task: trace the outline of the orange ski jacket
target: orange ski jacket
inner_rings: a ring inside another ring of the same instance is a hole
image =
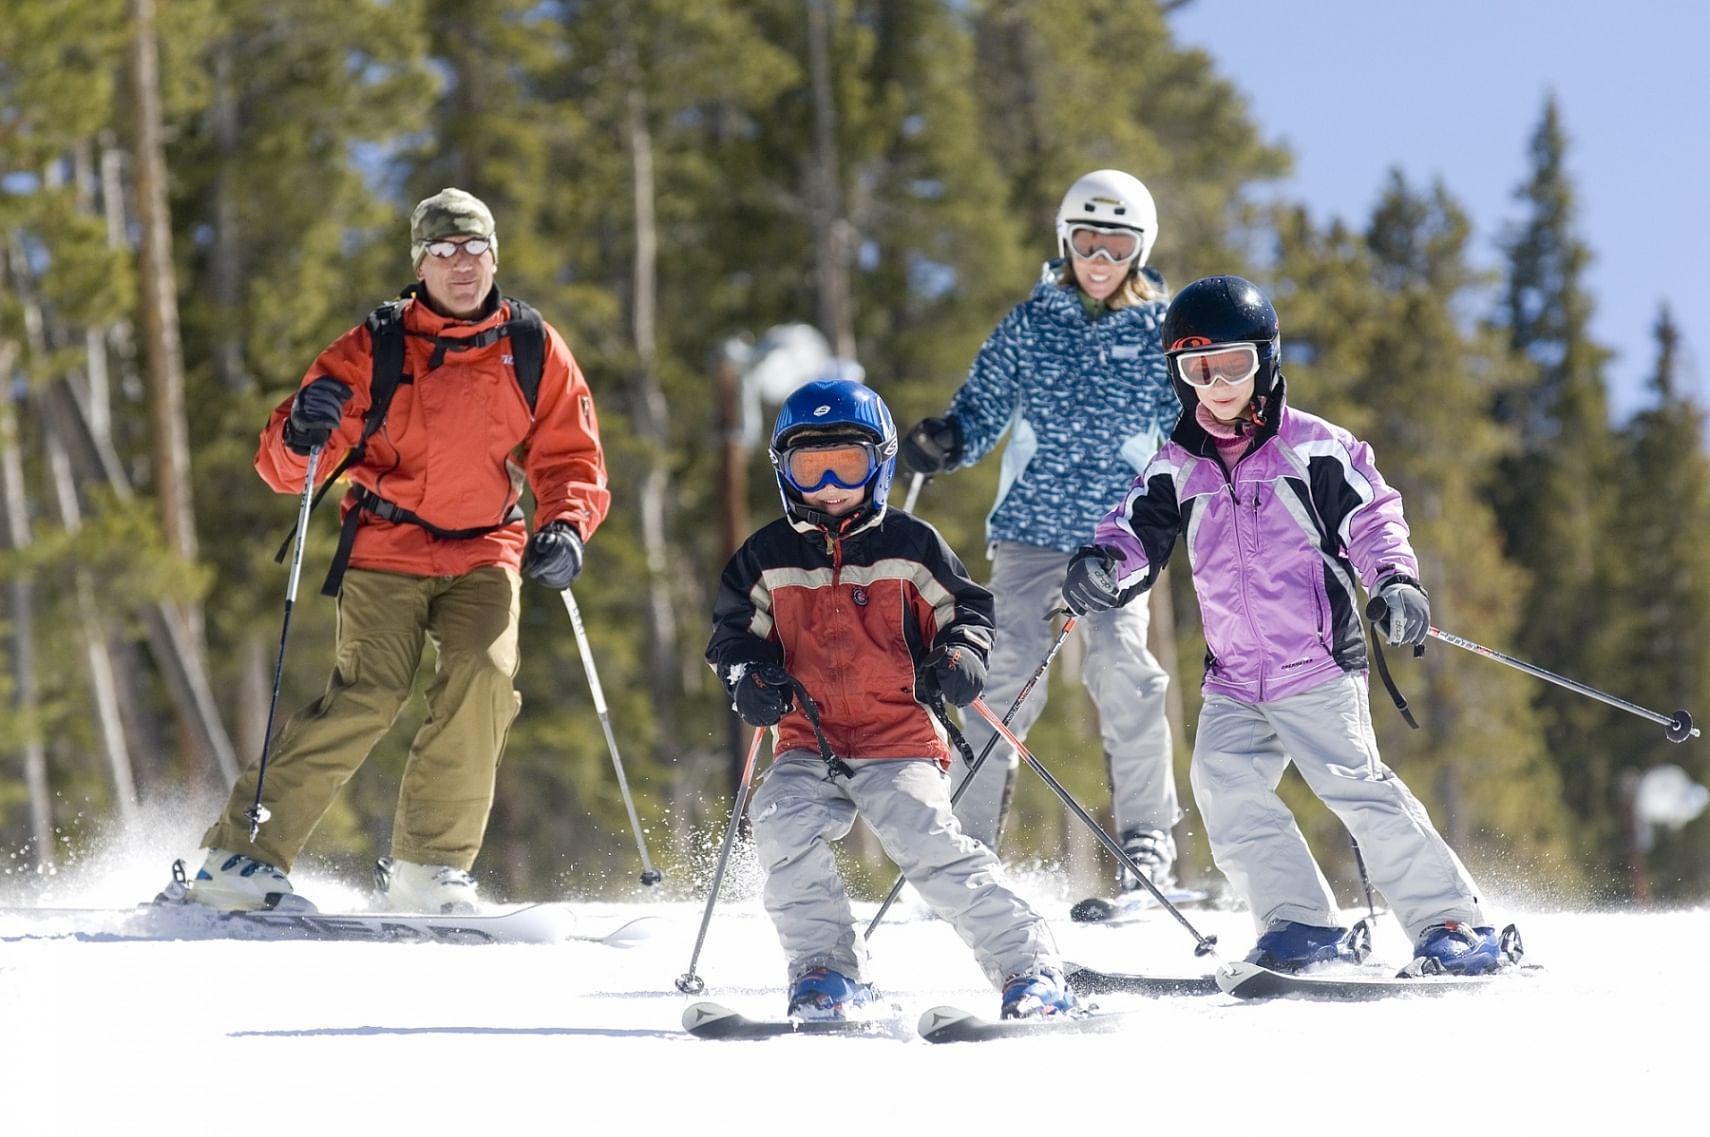
[[[442,350],[439,341],[471,338],[509,319],[509,304],[495,295],[486,314],[471,322],[440,315],[417,298],[404,305],[405,363],[384,424],[368,441],[363,457],[345,475],[354,486],[341,503],[343,515],[353,510],[356,485],[446,531],[489,529],[474,537],[441,540],[420,525],[363,514],[349,561],[353,567],[418,575],[455,576],[490,564],[519,569],[527,536],[518,507],[524,478],[535,497],[534,529],[564,519],[587,541],[607,515],[611,500],[591,390],[562,337],[545,325],[545,360],[533,412],[515,378],[511,338],[467,350]],[[370,404],[373,343],[368,327],[359,323],[322,352],[304,376],[302,385],[327,375],[354,392],[319,461],[317,477],[329,477],[347,451],[359,441]],[[262,431],[255,466],[262,479],[278,493],[302,494],[308,459],[287,448],[282,437],[294,395],[277,406]]]

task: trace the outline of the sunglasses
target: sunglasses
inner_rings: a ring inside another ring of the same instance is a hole
[[[444,259],[452,258],[460,252],[464,252],[473,257],[479,257],[493,247],[494,242],[484,238],[471,238],[463,241],[440,240],[428,243],[424,246],[427,253],[437,258]]]
[[[1256,375],[1259,365],[1258,350],[1252,343],[1235,343],[1206,349],[1182,352],[1174,357],[1174,365],[1178,374],[1183,381],[1194,388],[1205,389],[1220,381],[1230,386],[1237,386],[1251,379]]]
[[[1142,243],[1141,234],[1131,229],[1109,229],[1075,224],[1068,229],[1068,242],[1070,249],[1076,257],[1085,260],[1101,258],[1112,264],[1123,264],[1134,259],[1139,254]]]
[[[830,484],[846,489],[864,488],[878,467],[876,448],[869,442],[843,441],[790,447],[779,454],[779,464],[785,478],[797,491],[805,494],[817,491]]]

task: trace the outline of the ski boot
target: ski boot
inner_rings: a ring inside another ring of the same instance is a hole
[[[1004,982],[1000,1015],[1004,1019],[1047,1017],[1066,1013],[1074,1009],[1076,1002],[1075,997],[1058,967],[1046,966],[1010,978]]]
[[[220,910],[265,910],[315,912],[315,905],[296,895],[287,875],[271,864],[230,850],[213,849],[193,879],[188,879],[183,860],[174,861],[173,880],[157,898],[156,903],[197,903]]]
[[[1470,975],[1488,974],[1517,963],[1525,952],[1515,925],[1509,925],[1499,934],[1491,927],[1475,927],[1454,920],[1426,929],[1416,942],[1413,959],[1402,971],[1402,975],[1415,976],[1439,974]]]
[[[877,998],[871,984],[849,978],[826,967],[813,967],[802,973],[794,983],[788,1004],[787,1017],[807,1021],[835,1021],[849,1019],[851,1011],[868,1005]]]
[[[426,865],[385,857],[376,861],[375,885],[383,907],[392,912],[440,915],[474,915],[478,912],[476,886],[468,872],[448,865]]]
[[[1122,851],[1143,871],[1157,889],[1166,892],[1173,888],[1175,883],[1173,868],[1176,852],[1173,840],[1166,830],[1129,830],[1122,835]],[[1119,883],[1120,891],[1125,894],[1144,890],[1144,884],[1125,866],[1121,869]]]
[[[1315,926],[1289,921],[1274,924],[1260,936],[1244,961],[1278,972],[1293,973],[1308,967],[1329,962],[1361,963],[1370,954],[1371,930],[1369,921],[1363,919],[1351,929]]]

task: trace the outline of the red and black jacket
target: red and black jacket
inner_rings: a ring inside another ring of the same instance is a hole
[[[964,565],[932,526],[902,511],[887,510],[876,522],[866,511],[845,523],[848,533],[796,526],[783,517],[753,534],[730,560],[722,576],[707,659],[729,690],[732,670],[742,664],[779,663],[801,682],[818,706],[827,740],[836,756],[854,761],[931,757],[948,766],[950,751],[943,729],[915,692],[921,660],[937,645],[959,645],[987,660],[993,637],[993,595],[970,578]],[[775,727],[774,751],[819,749],[810,722],[797,706]]]

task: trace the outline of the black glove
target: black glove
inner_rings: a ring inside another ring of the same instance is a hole
[[[1430,620],[1429,600],[1426,594],[1412,579],[1396,576],[1379,583],[1379,596],[1387,606],[1387,613],[1378,623],[1387,633],[1388,641],[1392,646],[1403,644],[1422,644],[1427,637]]]
[[[973,651],[962,645],[942,645],[935,648],[927,655],[922,664],[921,681],[929,697],[934,688],[950,703],[959,707],[966,706],[980,696],[985,686],[987,671],[985,662]]]
[[[550,523],[533,534],[526,547],[522,566],[524,573],[548,588],[562,590],[570,585],[580,574],[583,560],[583,542],[569,522],[558,520]]]
[[[1069,563],[1062,591],[1065,602],[1073,613],[1078,616],[1091,612],[1105,611],[1119,606],[1119,590],[1112,574],[1117,558],[1112,550],[1099,546],[1085,546],[1078,551]]]
[[[761,663],[748,665],[732,686],[731,692],[735,709],[744,722],[756,727],[774,726],[793,706],[793,693],[792,677],[784,668],[775,664]]]
[[[901,441],[900,454],[906,466],[923,475],[934,476],[947,472],[959,463],[963,447],[963,439],[960,426],[956,419],[929,417],[914,426]]]
[[[288,448],[300,455],[308,455],[312,449],[325,444],[342,419],[344,405],[352,396],[351,388],[331,377],[321,376],[302,387],[295,397],[283,430],[283,441]]]

